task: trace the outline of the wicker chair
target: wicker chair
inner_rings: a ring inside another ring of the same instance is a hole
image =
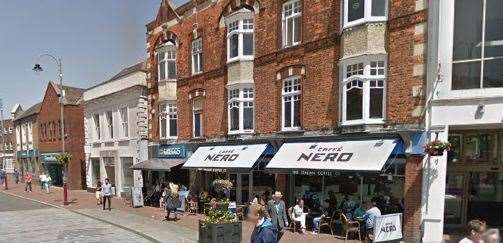
[[[350,233],[357,233],[358,237],[358,238],[361,242],[361,240],[360,223],[356,221],[350,221],[342,212],[340,217],[342,224],[343,232],[345,232],[345,240],[347,240]]]
[[[337,211],[336,213],[335,209],[331,216],[326,216],[321,218],[319,226],[319,230],[321,233],[321,229],[324,227],[328,227],[330,230],[331,235],[334,235],[334,224],[335,226]]]
[[[189,200],[188,203],[188,213],[194,215],[196,215],[198,211],[198,202],[196,202]]]

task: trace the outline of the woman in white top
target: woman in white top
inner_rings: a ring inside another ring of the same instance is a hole
[[[295,222],[300,222],[302,232],[304,233],[306,229],[306,213],[304,213],[304,202],[302,199],[298,199],[297,202],[292,211],[292,216],[291,214],[292,220]]]
[[[482,239],[483,235],[485,232],[487,228],[487,226],[485,222],[480,220],[474,219],[470,221],[469,220],[467,227],[466,237],[459,241],[459,243],[481,243],[485,242]]]

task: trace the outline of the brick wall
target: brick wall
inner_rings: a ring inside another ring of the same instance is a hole
[[[404,192],[404,230],[405,238],[406,242],[420,242],[421,236],[421,213],[422,179],[422,157],[408,157],[406,160],[405,179]]]
[[[82,105],[65,105],[64,111],[65,129],[67,136],[65,140],[65,150],[73,156],[69,164],[68,171],[68,185],[70,189],[82,189],[84,184],[82,184],[83,180],[82,172],[84,168],[82,164],[85,159],[84,154],[84,126],[83,109]],[[56,131],[56,136],[52,138],[44,135],[40,126],[51,123],[59,124],[60,118],[60,108],[58,98],[56,91],[51,84],[49,84],[42,103],[39,114],[39,127],[38,132],[40,153],[44,153],[61,152],[62,147],[60,138],[59,131]]]

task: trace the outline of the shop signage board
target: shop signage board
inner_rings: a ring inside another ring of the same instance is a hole
[[[57,162],[56,156],[60,153],[43,153],[42,155],[41,153],[41,158],[42,162],[47,163],[52,163]]]
[[[181,144],[171,144],[169,145],[159,145],[158,152],[158,158],[185,158],[187,153],[186,148],[186,146]]]
[[[199,147],[189,158],[183,167],[186,168],[195,168],[199,169],[218,168],[222,169],[235,168],[251,168],[267,148],[267,144],[256,144],[252,145],[245,145],[223,146],[211,146]]]
[[[402,213],[398,213],[394,214],[383,215],[375,218],[374,237],[375,235],[374,242],[382,242],[398,240],[402,239]]]
[[[397,142],[395,139],[374,139],[370,140],[361,140],[328,142],[290,143],[282,144],[282,146],[265,168],[275,170],[304,171],[308,170],[341,171],[380,171],[389,157]]]

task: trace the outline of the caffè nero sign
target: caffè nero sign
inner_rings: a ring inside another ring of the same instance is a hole
[[[301,143],[287,143],[283,145],[269,163],[266,168],[271,169],[290,169],[293,171],[318,170],[329,171],[380,171],[387,160],[396,144],[395,139],[373,139],[371,140],[337,141],[337,142]]]
[[[251,168],[253,165],[260,157],[267,147],[267,144],[255,144],[251,145],[240,145],[218,146],[214,146],[200,147],[192,154],[184,165],[185,168],[197,168],[201,169],[210,168]]]

